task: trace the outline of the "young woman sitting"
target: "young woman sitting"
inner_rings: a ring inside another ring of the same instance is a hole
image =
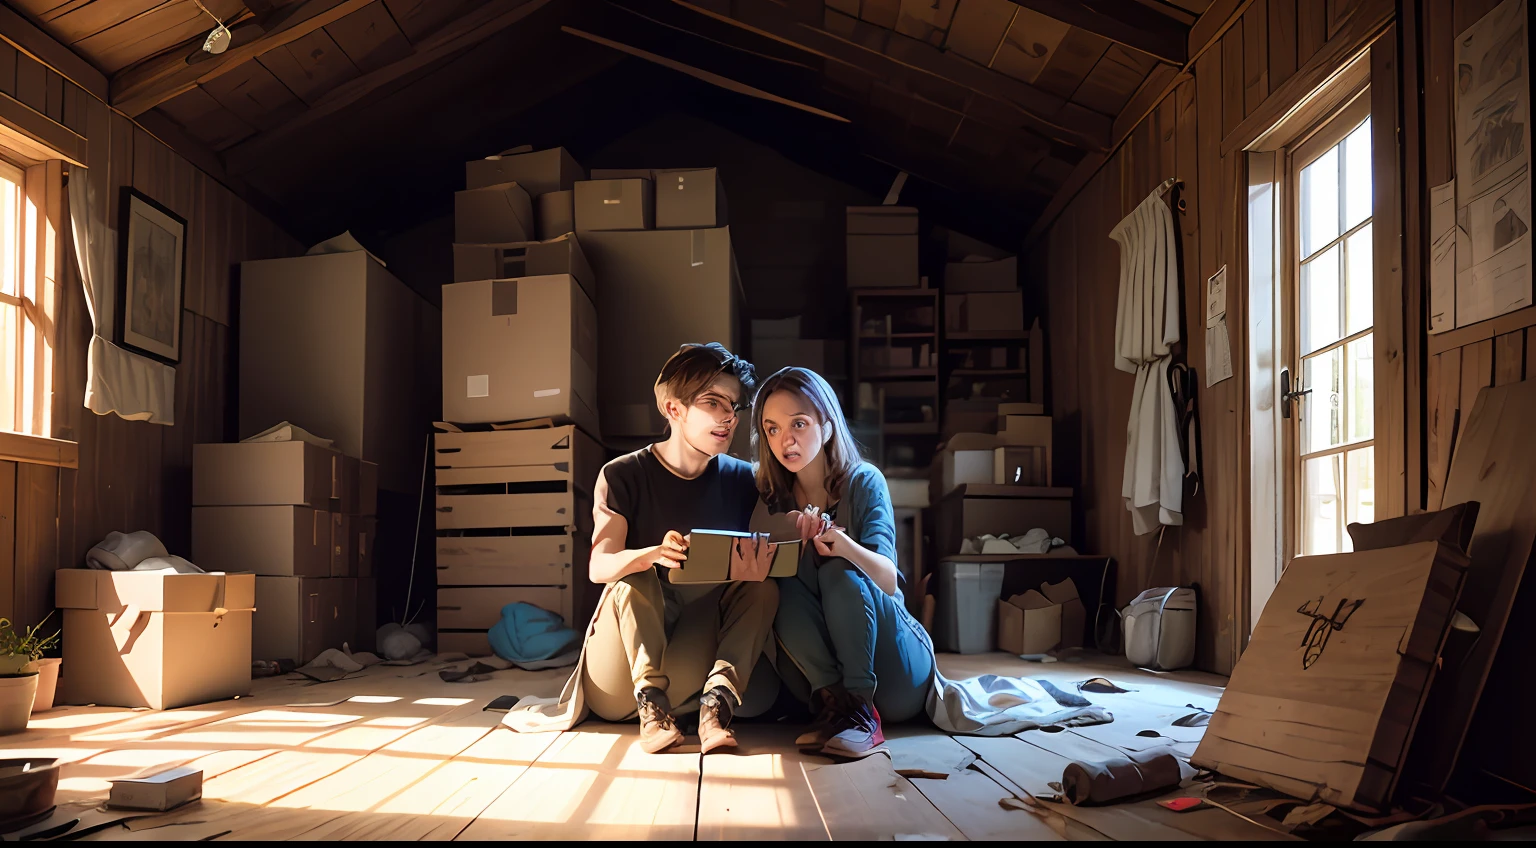
[[[895,561],[895,528],[887,484],[880,470],[862,460],[833,390],[821,376],[804,368],[788,367],[761,383],[754,406],[753,438],[758,487],[768,511],[792,516],[804,541],[797,576],[779,579],[780,598],[774,629],[779,647],[778,669],[788,688],[819,712],[811,728],[796,741],[799,746],[837,756],[861,757],[885,742],[880,717],[900,723],[924,711],[936,668],[931,639],[905,608]]]

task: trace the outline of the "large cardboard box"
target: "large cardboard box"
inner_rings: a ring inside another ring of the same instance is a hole
[[[847,283],[850,288],[899,288],[920,286],[919,259],[919,220],[916,208],[891,206],[847,207]]]
[[[566,274],[457,283],[443,286],[443,416],[455,423],[493,423],[548,417],[574,422],[595,436],[599,432],[597,414],[598,313],[575,278]]]
[[[530,241],[536,238],[532,201],[527,190],[514,182],[455,192],[455,242],[481,244]]]
[[[952,295],[946,296],[946,308],[950,310],[946,317],[946,325],[953,330],[975,333],[993,332],[1004,333],[1017,333],[1025,331],[1022,292],[1016,290],[1009,292],[974,292],[960,296]],[[953,302],[958,298],[960,302],[958,327],[952,324],[954,312]]]
[[[436,418],[441,397],[437,364],[442,326],[439,311],[362,251],[246,262],[241,265],[239,325],[239,438],[251,436],[285,420],[334,442],[343,454],[378,464],[378,486],[390,491],[415,493],[420,485],[422,437]]]
[[[453,282],[466,282],[491,279],[504,279],[568,274],[575,277],[594,303],[598,302],[597,281],[574,234],[569,233],[547,241],[500,244],[454,244]]]
[[[338,452],[300,441],[284,442],[212,443],[193,445],[193,505],[202,506],[303,505],[324,510],[340,502],[352,500],[348,491],[347,458]]]
[[[534,200],[537,237],[541,240],[549,240],[575,231],[574,190],[568,189],[540,195]]]
[[[357,565],[352,516],[339,513],[331,513],[330,518],[331,522],[329,576],[334,577],[357,577]]]
[[[378,482],[378,464],[364,460],[359,463],[358,483],[357,481],[358,494],[356,498],[357,508],[353,515],[372,516],[377,515]]]
[[[946,292],[962,293],[973,292],[1006,292],[1018,289],[1017,258],[1011,256],[1000,260],[950,262],[946,264],[944,286]]]
[[[999,447],[1023,447],[1040,448],[1039,456],[1035,461],[1042,464],[1044,482],[1037,485],[1052,486],[1053,476],[1052,456],[1053,452],[1053,422],[1050,416],[1035,414],[1028,415],[1006,414],[1001,417],[1003,425],[998,437]],[[1033,404],[1005,404],[1004,407],[1039,408]],[[1000,477],[993,482],[1001,483],[1010,482]],[[1004,465],[1008,464],[1004,457],[1000,457]]]
[[[960,433],[949,439],[936,457],[936,485],[929,490],[930,501],[935,503],[958,486],[970,484],[993,484],[995,459],[996,437],[990,434],[978,433]]]
[[[252,573],[262,575],[323,577],[332,574],[332,513],[301,506],[208,506],[192,508],[192,561],[205,570]]]
[[[562,146],[538,151],[514,153],[510,152],[466,162],[466,189],[474,189],[510,182],[520,183],[532,197],[571,189],[576,181],[586,179],[586,172]]]
[[[655,436],[664,425],[656,406],[652,386],[663,364],[683,343],[718,342],[738,352],[740,288],[728,228],[714,229],[583,233],[583,246],[603,286],[604,306],[599,315],[603,344],[599,354],[599,394],[604,436]]]
[[[655,175],[655,228],[660,229],[692,229],[728,226],[726,196],[716,168],[698,169],[656,170]]]
[[[576,232],[603,231],[647,230],[654,228],[654,182],[649,179],[631,178],[580,181],[575,185],[574,193]]]
[[[327,578],[260,576],[255,579],[255,614],[249,649],[252,657],[266,660],[291,659],[300,664],[306,663],[328,648],[339,648],[343,642],[353,639],[356,618],[350,611],[357,601],[355,581]]]
[[[65,569],[56,572],[56,605],[63,610],[63,657],[67,670],[61,681],[63,703],[167,709],[249,695],[255,579],[251,574],[192,574]]]
[[[1035,590],[1028,591],[998,602],[998,650],[1013,654],[1043,654],[1056,648],[1061,642],[1063,627],[1062,605],[1053,602]]]

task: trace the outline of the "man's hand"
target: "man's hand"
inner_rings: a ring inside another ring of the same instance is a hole
[[[667,533],[662,543],[653,549],[654,556],[647,558],[655,564],[674,569],[680,567],[686,560],[690,539],[686,536],[674,530]]]
[[[776,544],[768,542],[765,536],[755,534],[749,538],[738,538],[733,540],[729,576],[732,581],[761,582],[767,577],[773,563],[777,548]]]

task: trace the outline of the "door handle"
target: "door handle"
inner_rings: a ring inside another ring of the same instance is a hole
[[[1288,419],[1292,418],[1292,402],[1299,398],[1312,393],[1311,388],[1292,390],[1291,374],[1290,369],[1286,368],[1281,370],[1281,401],[1283,418]]]

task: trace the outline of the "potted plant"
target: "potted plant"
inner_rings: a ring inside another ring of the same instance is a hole
[[[40,636],[39,632],[46,621],[47,617],[43,621],[19,634],[8,619],[0,618],[0,734],[19,732],[26,729],[38,693],[40,673],[38,663],[45,651],[57,645],[59,638],[58,632],[48,636]],[[57,664],[48,664],[55,680],[57,672]],[[51,690],[48,694],[51,707]]]

